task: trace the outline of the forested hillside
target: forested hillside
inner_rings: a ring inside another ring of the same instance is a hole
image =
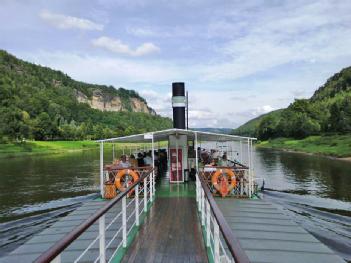
[[[282,110],[272,112],[261,116],[253,120],[232,131],[235,134],[255,136],[263,140],[280,137],[289,137],[298,139],[306,137],[310,135],[317,135],[327,133],[336,133],[343,134],[351,132],[351,67],[348,67],[333,76],[322,86],[318,89],[310,99],[298,99],[287,108]]]
[[[278,109],[280,110],[272,111],[272,112],[261,115],[249,121],[237,128],[230,133],[232,133],[236,135],[245,136],[257,137],[257,130],[260,123],[263,118],[269,114],[272,115],[279,115],[281,113],[282,109]],[[280,116],[277,116],[277,117],[278,118]]]
[[[89,84],[73,80],[65,74],[59,71],[22,61],[4,51],[0,51],[0,141],[5,142],[11,140],[29,139],[44,140],[51,140],[62,139],[66,140],[83,139],[97,139],[107,137],[125,135],[167,128],[171,127],[172,123],[170,119],[157,116],[153,110],[147,106],[147,102],[134,91],[121,88],[117,89],[111,86]]]

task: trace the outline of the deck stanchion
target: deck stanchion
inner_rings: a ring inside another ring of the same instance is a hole
[[[136,226],[139,226],[139,185],[136,185],[135,190],[135,218]]]
[[[197,172],[196,174],[196,197],[197,205],[199,208],[199,180]]]
[[[254,174],[253,159],[253,141],[251,138],[250,142],[251,154],[250,160],[251,160],[250,170],[251,168],[251,185],[252,193],[254,193]]]
[[[210,205],[207,199],[206,201],[206,243],[207,247],[210,247],[210,239],[211,227],[210,222],[211,224],[211,214]]]
[[[196,200],[199,206],[199,180],[198,175],[199,177],[198,164],[198,149],[197,132],[195,132],[194,135],[194,139],[195,160],[196,176]]]
[[[144,178],[144,192],[143,190],[144,194],[144,212],[146,213],[148,209],[147,208],[147,178]]]
[[[56,258],[51,261],[51,263],[61,263],[61,254],[59,254]]]
[[[154,153],[155,149],[154,144],[154,134],[152,134],[152,139],[151,137],[152,143],[152,163],[153,171],[150,178],[151,179],[150,184],[150,200],[152,203],[153,199],[155,190],[154,180],[155,182],[155,173],[154,175],[155,167],[155,157]]]
[[[202,210],[202,198],[201,191],[202,187],[200,185],[199,190],[199,207],[198,205],[199,209],[200,214]]]
[[[251,197],[251,174],[250,169],[251,169],[250,165],[251,167],[250,152],[250,139],[247,139],[248,148],[247,150],[248,158],[247,165],[249,166],[248,171],[248,195],[250,199]]]
[[[154,201],[153,200],[153,174],[151,174],[150,177],[150,183],[149,181],[150,185],[150,202]]]
[[[106,262],[105,245],[105,215],[102,215],[99,219],[99,246],[100,258],[99,262],[101,263],[105,263]]]
[[[126,206],[126,197],[125,195],[122,199],[122,229],[123,235],[123,247],[126,248],[127,246],[127,223]]]
[[[219,226],[217,222],[215,220],[214,225],[214,261],[215,263],[219,263],[220,261],[220,255],[219,234]]]
[[[102,199],[104,196],[104,181],[103,164],[104,162],[103,157],[104,159],[103,152],[103,142],[100,142],[100,192]]]
[[[205,206],[205,202],[204,191],[205,190],[201,189],[201,198],[202,202],[200,203],[202,203],[201,208],[202,206],[201,217],[201,225],[204,226],[205,224],[205,211],[206,213]]]

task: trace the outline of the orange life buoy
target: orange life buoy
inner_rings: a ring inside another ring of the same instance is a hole
[[[125,191],[127,187],[135,182],[139,179],[139,177],[138,173],[132,170],[128,169],[123,169],[118,172],[115,178],[115,184],[116,188],[120,190],[121,192]],[[128,179],[123,182],[120,180],[124,177],[128,178]],[[129,178],[128,177],[130,176],[132,177],[132,181],[128,181]]]
[[[237,183],[236,178],[234,172],[230,169],[219,169],[213,174],[211,178],[211,182],[215,189],[221,193],[222,197],[225,197],[229,193],[236,187]],[[228,187],[228,179],[230,179],[230,183]],[[229,177],[222,176],[225,174],[229,175],[227,176]]]

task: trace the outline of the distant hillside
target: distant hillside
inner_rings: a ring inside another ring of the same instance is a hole
[[[144,98],[134,91],[122,88],[116,89],[110,86],[90,84],[73,80],[62,72],[23,61],[4,51],[0,50],[0,115],[1,119],[0,128],[0,139],[13,139],[30,138],[43,140],[60,139],[91,139],[129,134],[172,127],[171,120],[156,115],[155,111],[148,106]]]
[[[233,130],[232,133],[239,135],[255,136],[261,139],[266,139],[280,137],[284,137],[303,138],[310,135],[317,135],[325,133],[347,133],[351,132],[351,66],[342,70],[328,79],[326,83],[318,89],[310,99],[298,99],[287,108],[265,114],[251,120],[238,128]]]
[[[279,115],[282,110],[280,109],[278,110],[272,111],[272,112],[261,115],[249,121],[237,128],[231,131],[232,134],[243,136],[247,136],[256,137],[257,135],[257,131],[259,124],[264,117],[270,114],[275,114]]]

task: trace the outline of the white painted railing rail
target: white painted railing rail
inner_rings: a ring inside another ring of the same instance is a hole
[[[154,199],[155,191],[155,176],[153,168],[150,168],[140,172],[140,179],[134,183],[103,207],[67,235],[60,240],[49,249],[38,257],[35,262],[39,263],[48,262],[60,263],[62,254],[65,250],[68,247],[89,228],[98,221],[98,235],[89,243],[85,249],[73,262],[80,262],[94,246],[98,242],[99,254],[95,259],[90,259],[89,261],[102,263],[111,262],[121,247],[127,248],[128,236],[134,227],[140,225],[140,216],[144,213],[148,211],[148,207]],[[106,223],[106,216],[107,212],[117,205],[121,205],[121,209],[108,223]],[[122,223],[117,230],[112,230],[111,227],[122,219]],[[106,235],[107,231],[113,232],[112,238],[107,240]],[[120,235],[122,237],[120,243],[114,244],[114,243]],[[107,250],[112,248],[113,243],[113,253],[107,253]],[[142,193],[142,200],[139,199]]]
[[[196,198],[198,211],[200,215],[201,226],[205,231],[205,239],[206,247],[211,251],[211,255],[215,263],[231,262],[242,263],[248,263],[249,259],[244,251],[241,247],[239,241],[234,236],[222,213],[218,207],[206,183],[202,177],[196,174]]]

